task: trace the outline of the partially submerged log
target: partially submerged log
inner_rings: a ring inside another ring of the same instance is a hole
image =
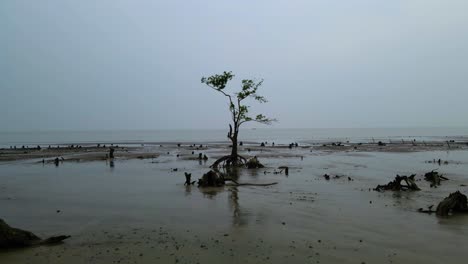
[[[425,173],[424,178],[425,176],[425,180],[431,182],[430,187],[432,187],[436,188],[436,187],[441,185],[441,181],[443,180],[447,180],[449,179],[445,177],[441,174],[440,174],[436,171],[432,170],[431,172]]]
[[[387,184],[385,185],[379,185],[373,190],[378,191],[383,191],[387,190],[396,191],[404,191],[408,190],[413,191],[417,191],[421,189],[416,185],[414,178],[416,175],[414,174],[410,176],[404,176],[396,175],[395,179]],[[402,182],[406,183],[407,184],[402,184]]]
[[[419,207],[418,212],[430,214],[437,212],[434,210],[432,210],[433,206],[434,205],[429,205],[431,206],[428,206],[427,210],[423,209],[424,208],[420,208]]]
[[[31,232],[11,227],[5,223],[3,219],[0,219],[0,248],[5,248],[24,247],[40,245],[47,245],[59,243],[66,239],[71,237],[64,235],[51,237],[46,239],[42,239],[37,236]]]
[[[468,209],[467,196],[466,196],[458,191],[453,193],[452,193],[442,201],[438,204],[436,211],[437,216],[447,216],[451,213],[468,213]]]

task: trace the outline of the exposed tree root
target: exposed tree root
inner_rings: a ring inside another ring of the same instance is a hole
[[[224,156],[215,161],[210,167],[211,168],[215,169],[219,167],[221,164],[221,167],[234,167],[245,166],[247,159],[239,155],[226,155],[228,156]]]
[[[378,191],[383,191],[387,190],[396,191],[404,191],[406,190],[417,191],[421,189],[416,185],[414,178],[416,175],[414,174],[410,176],[401,176],[397,175],[394,180],[385,185],[379,185],[373,190]],[[402,183],[403,180],[406,184],[407,185],[403,184]]]
[[[424,178],[425,176],[425,180],[431,182],[431,183],[430,187],[434,187],[435,188],[440,185],[442,180],[447,180],[449,179],[445,177],[441,174],[440,174],[436,171],[432,170],[431,172],[425,173]]]

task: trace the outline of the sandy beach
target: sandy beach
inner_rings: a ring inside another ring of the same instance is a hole
[[[57,148],[36,150],[0,150],[2,180],[0,187],[0,205],[3,209],[2,218],[12,226],[32,231],[42,237],[61,234],[72,235],[63,244],[4,251],[0,253],[1,263],[213,263],[217,262],[232,263],[461,263],[468,255],[460,246],[466,241],[468,216],[463,215],[444,218],[418,213],[417,210],[439,202],[450,193],[457,190],[468,194],[468,179],[465,173],[468,168],[468,147],[465,142],[392,143],[381,146],[376,143],[347,143],[327,142],[290,148],[286,145],[260,147],[258,143],[244,144],[240,151],[243,156],[257,156],[267,168],[251,170],[243,169],[235,176],[238,182],[260,183],[279,182],[272,186],[228,186],[217,188],[199,188],[195,186],[184,186],[184,172],[192,173],[195,180],[208,171],[212,162],[229,151],[229,146],[224,144],[194,145],[170,143],[120,147],[116,150],[113,165],[105,158],[108,149],[89,146],[78,149]],[[393,179],[396,174],[409,175],[415,173],[420,192],[377,192],[372,189]],[[424,173],[435,169],[450,179],[437,188],[430,188],[429,183],[423,180]],[[278,173],[279,166],[289,166],[289,176]],[[209,160],[200,162],[197,158],[199,153],[207,154]],[[58,166],[49,161],[56,157],[64,157]],[[325,180],[323,174],[347,176]],[[440,165],[433,160],[442,160]]]

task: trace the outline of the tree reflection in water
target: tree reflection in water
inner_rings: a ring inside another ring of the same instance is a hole
[[[228,193],[228,205],[232,213],[232,217],[233,219],[232,224],[235,226],[239,226],[246,225],[248,222],[245,214],[242,213],[241,208],[239,202],[239,191],[237,186],[229,186],[229,180],[228,183],[225,187],[209,187],[197,188],[202,192],[204,197],[210,199],[214,199],[217,194],[223,192],[227,189]],[[241,173],[241,169],[237,168],[231,168],[229,169],[224,169],[218,172],[225,178],[228,179],[232,179],[237,182],[239,178]],[[187,186],[186,193],[187,195],[190,194],[190,187]],[[252,172],[251,176],[256,176],[258,172]],[[257,171],[256,169],[251,171]]]

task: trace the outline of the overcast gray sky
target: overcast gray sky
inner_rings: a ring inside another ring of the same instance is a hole
[[[0,6],[0,130],[38,130],[61,129],[71,130],[110,129],[225,128],[228,116],[225,98],[200,83],[201,77],[228,70],[234,71],[236,78],[231,84],[233,89],[238,87],[242,78],[264,78],[264,84],[260,91],[269,99],[269,103],[252,107],[250,111],[264,113],[279,119],[278,128],[343,127],[466,126],[468,107],[468,1],[464,0],[342,0],[304,1],[202,0],[133,1],[113,0],[43,0],[39,1],[17,0],[1,0]]]

